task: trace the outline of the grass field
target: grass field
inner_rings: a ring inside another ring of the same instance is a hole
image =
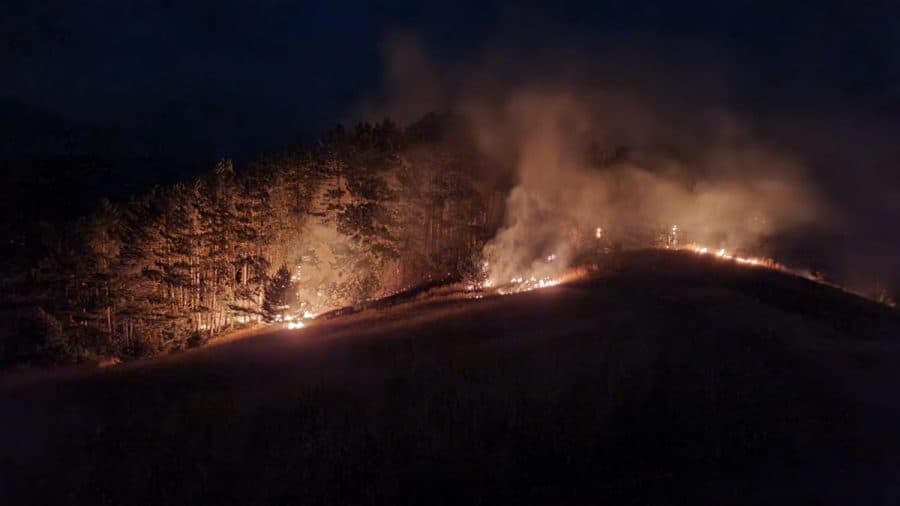
[[[621,256],[591,279],[517,295],[470,300],[421,300],[319,322],[299,331],[275,330],[178,355],[113,368],[0,379],[0,504],[365,504],[369,503],[720,504],[900,504],[900,321],[897,311],[823,285],[767,269],[743,267],[682,252],[640,252]]]

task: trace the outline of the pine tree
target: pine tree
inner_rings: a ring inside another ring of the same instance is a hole
[[[270,280],[265,289],[262,307],[265,321],[268,322],[280,321],[284,319],[285,314],[289,308],[292,296],[292,287],[291,273],[287,265],[282,265]]]
[[[35,291],[50,300],[44,309],[60,323],[69,347],[121,356],[139,357],[182,347],[191,336],[215,334],[263,315],[268,322],[284,318],[288,310],[322,310],[352,304],[439,276],[469,274],[481,264],[471,262],[486,238],[491,237],[502,219],[503,193],[511,182],[487,176],[493,173],[464,136],[444,134],[445,119],[433,115],[403,131],[390,121],[358,125],[354,129],[334,128],[314,146],[296,149],[252,163],[245,171],[237,172],[230,160],[222,159],[211,172],[193,182],[158,188],[116,206],[106,202],[97,213],[43,239],[44,257],[32,272]],[[290,274],[303,269],[303,294],[297,293]],[[283,264],[273,276],[270,266]]]

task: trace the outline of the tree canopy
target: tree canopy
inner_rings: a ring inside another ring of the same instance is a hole
[[[42,234],[41,252],[29,268],[24,285],[31,310],[3,333],[20,336],[39,328],[51,328],[44,338],[0,348],[2,362],[13,362],[52,350],[58,356],[115,356],[128,359],[178,349],[241,324],[281,319],[289,312],[317,312],[358,303],[428,281],[461,275],[502,222],[503,195],[507,188],[478,168],[488,163],[458,136],[449,141],[452,122],[433,114],[403,130],[389,120],[374,124],[362,123],[351,129],[338,126],[325,134],[313,145],[264,157],[242,168],[224,158],[208,173],[192,181],[158,187],[122,202],[104,201],[96,212],[65,227],[49,227]]]

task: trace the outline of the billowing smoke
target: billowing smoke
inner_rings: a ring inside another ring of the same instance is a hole
[[[469,109],[483,150],[493,156],[504,157],[517,168],[518,183],[507,199],[507,223],[484,249],[492,281],[502,283],[518,277],[539,279],[558,276],[597,229],[623,247],[651,247],[659,230],[675,227],[684,238],[717,248],[758,252],[767,239],[784,231],[827,224],[831,218],[798,162],[763,146],[729,126],[730,134],[724,139],[711,124],[704,143],[690,147],[690,156],[676,156],[682,146],[652,138],[667,129],[633,99],[623,102],[620,94],[582,93],[571,90],[526,89],[509,95],[497,107],[471,103]],[[621,128],[616,123],[624,113],[629,118]],[[643,137],[638,128],[644,128],[651,134]]]
[[[840,114],[829,118],[827,111],[756,109],[756,103],[733,98],[744,89],[734,84],[744,78],[716,56],[683,48],[645,50],[629,42],[598,43],[574,53],[558,46],[531,54],[527,46],[499,39],[474,60],[437,62],[411,37],[391,39],[388,49],[388,85],[380,112],[400,111],[407,119],[435,110],[451,110],[469,120],[480,151],[503,167],[514,168],[517,182],[508,196],[505,225],[484,248],[492,279],[500,283],[518,276],[553,277],[568,265],[599,227],[604,239],[624,247],[651,246],[660,230],[677,225],[680,240],[756,255],[772,256],[793,266],[821,268],[836,280],[870,292],[880,281],[897,291],[896,238],[882,232],[898,215],[896,178],[886,177],[897,160],[891,143],[869,130],[847,133]],[[886,185],[862,183],[888,180]]]

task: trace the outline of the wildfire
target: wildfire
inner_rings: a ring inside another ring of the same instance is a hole
[[[532,277],[527,278],[523,277],[516,277],[511,279],[508,285],[498,288],[497,292],[502,295],[525,292],[537,289],[555,286],[560,284],[559,280],[547,277],[541,278]]]
[[[598,268],[598,264],[582,264],[574,266],[567,265],[571,254],[562,254],[558,256],[556,252],[545,253],[532,263],[531,268],[525,267],[521,274],[513,270],[515,275],[507,280],[501,277],[491,276],[491,265],[486,261],[481,264],[480,280],[466,285],[465,290],[473,293],[468,297],[481,298],[487,294],[505,295],[525,292],[559,285],[584,276]],[[823,284],[889,305],[894,305],[887,297],[873,297],[831,283],[815,272],[807,270],[789,267],[769,257],[747,255],[743,252],[685,241],[685,231],[678,225],[671,224],[657,229],[655,247],[660,249],[689,251],[695,254],[742,266],[775,270]],[[601,242],[607,237],[607,230],[600,226],[593,228],[593,237],[599,242],[590,244],[603,246]],[[610,254],[609,249],[595,246],[595,254]]]
[[[892,307],[896,306],[893,300],[886,296],[876,297],[830,282],[808,271],[790,267],[780,263],[771,258],[759,257],[747,257],[735,255],[722,248],[714,251],[710,248],[694,244],[690,244],[680,249],[692,251],[700,255],[709,255],[724,261],[731,261],[741,265],[767,268],[780,271],[841,290]]]
[[[495,288],[495,293],[501,295],[525,292],[559,285],[562,281],[562,277],[546,275],[546,270],[543,274],[533,273],[523,273],[510,278],[508,282],[495,280],[490,275],[490,262],[484,261],[481,266],[482,281],[467,285],[467,291],[479,291]],[[547,264],[562,262],[556,252],[550,252],[540,260]],[[552,271],[559,271],[555,267]],[[480,298],[480,294],[475,297]]]
[[[284,323],[286,328],[290,330],[303,329],[306,325],[305,320],[313,320],[317,315],[306,310],[300,317],[290,314],[285,315],[281,318],[276,320]]]
[[[715,250],[708,247],[695,244],[689,244],[682,248],[696,253],[702,255],[711,255],[719,259],[733,261],[739,264],[753,266],[764,266],[770,268],[782,270],[787,270],[771,258],[757,257],[747,257],[736,255],[723,248]]]
[[[570,267],[553,276],[527,275],[521,275],[511,278],[508,282],[498,283],[488,279],[479,284],[469,284],[466,290],[479,292],[483,290],[493,289],[493,293],[500,295],[507,295],[532,291],[556,286],[582,278],[588,275],[589,269],[585,267],[575,268]],[[552,254],[547,257],[548,263],[556,259],[556,255]],[[473,297],[478,298],[483,296],[479,293]]]

